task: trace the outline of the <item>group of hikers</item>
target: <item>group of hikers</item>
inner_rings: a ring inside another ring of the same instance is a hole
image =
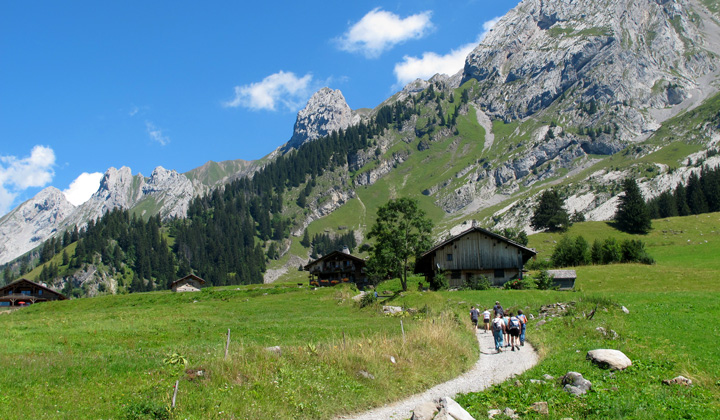
[[[497,352],[501,352],[503,348],[510,347],[512,351],[519,350],[520,346],[524,346],[527,318],[523,313],[522,310],[518,310],[516,315],[512,312],[506,312],[497,300],[492,310],[495,316],[491,321],[491,309],[486,309],[482,313],[484,324],[484,333],[492,332],[494,338],[495,348]],[[475,306],[472,306],[470,312],[471,320],[477,332],[480,312]]]

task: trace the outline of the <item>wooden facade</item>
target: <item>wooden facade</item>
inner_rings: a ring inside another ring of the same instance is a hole
[[[0,288],[0,307],[10,307],[25,306],[36,303],[41,302],[57,300],[65,300],[68,298],[60,293],[45,286],[23,278]]]
[[[575,270],[547,270],[548,275],[553,278],[553,287],[557,287],[559,291],[560,290],[573,290],[577,275]]]
[[[347,283],[351,282],[356,284],[361,288],[367,285],[367,277],[365,273],[365,260],[354,256],[346,252],[334,251],[322,257],[309,263],[304,267],[309,273],[309,284],[313,286],[330,286],[341,283]]]
[[[415,272],[424,274],[428,279],[440,272],[447,273],[450,287],[462,287],[466,281],[473,277],[482,275],[488,278],[492,286],[500,286],[511,280],[522,278],[523,267],[528,260],[536,255],[535,251],[495,233],[478,227],[473,227],[437,245],[422,255],[416,263]]]
[[[174,292],[197,292],[201,290],[202,286],[206,283],[205,280],[197,276],[191,274],[175,281],[171,285],[171,290]]]

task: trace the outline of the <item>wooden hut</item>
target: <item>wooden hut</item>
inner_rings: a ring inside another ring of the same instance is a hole
[[[18,280],[0,288],[0,307],[10,307],[25,306],[36,303],[41,302],[57,300],[66,300],[67,297],[43,284],[39,284],[24,278]]]
[[[547,270],[547,274],[553,278],[553,287],[556,287],[560,290],[571,290],[574,288],[574,284],[577,277],[575,270]]]
[[[424,274],[428,280],[439,273],[446,273],[450,287],[461,287],[474,276],[485,276],[490,281],[491,285],[500,286],[511,280],[522,278],[524,265],[528,260],[536,255],[536,251],[495,233],[479,227],[473,227],[442,242],[420,256],[416,262],[415,272]]]
[[[334,251],[309,263],[304,267],[309,273],[309,284],[312,286],[330,286],[342,283],[346,283],[350,282],[355,283],[361,288],[367,285],[367,277],[365,273],[365,260],[351,255],[346,248],[342,251]]]
[[[205,280],[197,276],[190,274],[171,283],[171,290],[174,292],[199,292],[204,284],[206,283]]]

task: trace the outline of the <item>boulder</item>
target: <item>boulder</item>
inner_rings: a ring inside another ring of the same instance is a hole
[[[441,412],[444,410],[452,419],[461,420],[475,420],[469,413],[450,397],[444,397],[440,399]]]
[[[280,356],[282,355],[282,350],[280,346],[273,346],[271,347],[266,347],[265,350],[269,352],[277,355]]]
[[[433,420],[434,415],[438,411],[435,403],[431,402],[424,402],[417,406],[413,410],[413,414],[410,420]]]
[[[622,310],[625,314],[629,314],[631,312],[624,306],[622,306],[621,310],[622,308]]]
[[[403,311],[402,307],[398,306],[392,306],[387,305],[383,306],[383,313],[388,314],[393,314],[402,313]]]
[[[562,379],[562,383],[564,386],[564,390],[569,393],[576,396],[584,395],[586,392],[592,388],[592,383],[588,380],[583,377],[580,373],[571,371],[566,374]]]
[[[631,361],[625,354],[618,350],[610,349],[595,349],[597,350],[592,350],[587,353],[586,359],[591,361],[604,369],[622,370],[632,365]]]
[[[543,401],[544,402],[535,402],[531,407],[531,409],[543,415],[549,415],[549,410],[548,403]]]
[[[374,375],[373,375],[365,370],[359,370],[358,373],[358,375],[363,377],[364,378],[368,379],[373,380],[375,379]]]
[[[663,384],[668,385],[675,385],[673,384],[689,386],[692,385],[692,380],[681,375],[669,380],[666,380],[668,379],[662,381]]]
[[[549,381],[553,381],[555,379],[552,375],[546,374],[545,373],[542,377],[544,380]]]

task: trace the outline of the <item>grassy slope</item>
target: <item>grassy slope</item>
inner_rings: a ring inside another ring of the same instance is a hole
[[[542,356],[541,364],[519,377],[523,387],[503,384],[482,393],[464,395],[458,400],[480,419],[489,408],[513,407],[527,418],[539,417],[527,409],[534,401],[548,401],[552,418],[711,418],[719,416],[720,332],[714,321],[720,314],[720,265],[716,257],[720,248],[720,213],[655,221],[655,230],[643,238],[658,263],[654,266],[624,265],[579,268],[578,292],[489,290],[433,293],[410,292],[387,299],[389,304],[426,309],[442,330],[427,329],[435,324],[412,318],[403,319],[408,340],[403,346],[398,319],[380,316],[371,308],[360,310],[347,300],[350,290],[259,286],[207,290],[197,294],[145,293],[40,304],[0,317],[0,328],[7,333],[0,345],[0,418],[17,418],[21,407],[25,418],[153,418],[135,415],[155,409],[162,414],[169,403],[174,379],[181,379],[178,405],[172,418],[328,418],[339,413],[382,403],[441,381],[472,365],[476,352],[465,321],[469,304],[488,307],[497,299],[511,309],[522,308],[535,315],[542,304],[575,300],[578,309],[541,327],[531,323],[529,337]],[[582,398],[570,398],[556,383],[532,384],[528,381],[545,373],[558,377],[572,369],[594,382],[594,390]],[[587,350],[607,347],[622,350],[634,361],[627,371],[612,374],[592,366],[584,359]],[[589,222],[575,225],[571,234],[581,233],[589,240],[611,236],[624,237],[605,223]],[[208,371],[208,377],[192,379],[180,368],[162,361],[174,352],[188,359],[188,367]],[[682,374],[696,381],[692,388],[662,386],[659,381]],[[554,237],[543,234],[531,236],[531,244],[546,254]],[[225,332],[233,330],[229,361],[223,361]],[[618,340],[603,337],[594,329],[599,326],[619,332]],[[282,345],[281,358],[262,351],[263,346]],[[381,284],[381,290],[398,290],[397,281]],[[591,321],[582,316],[597,305],[599,310]],[[361,368],[376,376],[375,381],[357,375]],[[387,355],[396,355],[398,365],[389,364]],[[619,308],[622,304],[631,310],[626,316]],[[421,277],[410,282],[413,289]]]
[[[5,338],[0,345],[0,400],[0,418],[53,418],[137,418],[132,413],[165,409],[175,379],[182,380],[176,418],[228,418],[228,411],[239,417],[280,418],[328,418],[331,414],[384,402],[456,375],[477,357],[471,339],[457,323],[434,323],[404,319],[407,343],[402,342],[398,319],[379,316],[373,310],[359,310],[347,300],[350,292],[337,289],[311,290],[279,287],[244,287],[182,295],[165,292],[98,297],[37,305],[0,317]],[[208,376],[192,381],[180,367],[163,362],[175,352],[189,360],[189,368],[206,370]],[[439,358],[447,345],[459,356],[426,371],[418,369],[423,360]],[[223,360],[225,337],[228,327],[233,335],[229,360]],[[426,346],[427,337],[445,330],[446,340],[436,340],[437,346]],[[270,356],[262,347],[282,345],[283,357]],[[362,368],[377,376],[374,382],[357,375]],[[386,355],[394,355],[399,362],[393,366]]]

